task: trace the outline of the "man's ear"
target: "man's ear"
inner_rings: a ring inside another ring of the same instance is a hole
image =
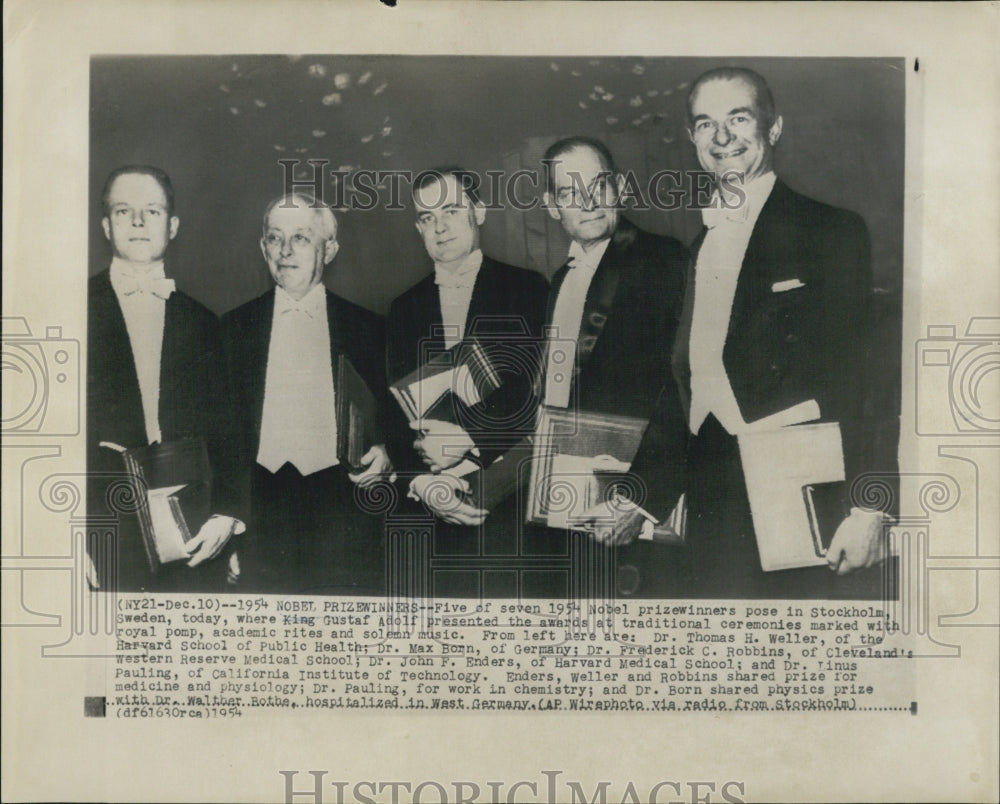
[[[176,216],[171,216],[169,223],[169,239],[172,240],[174,239],[178,231],[179,227],[179,218]]]
[[[103,231],[106,239],[110,241],[110,222],[107,216],[103,217],[101,222]]]
[[[693,128],[689,127],[684,127],[690,140],[693,144],[695,141],[695,136]]]
[[[560,220],[560,215],[558,210],[552,201],[551,195],[547,190],[543,194],[543,203],[548,213],[553,220]]]
[[[485,220],[486,211],[484,205],[480,202],[475,202],[473,205],[474,218],[477,226],[482,226]]]
[[[771,146],[775,146],[780,138],[782,132],[783,120],[780,115],[775,118],[768,132],[768,139]]]
[[[324,265],[328,265],[335,257],[339,250],[339,243],[334,239],[329,239],[324,242]]]
[[[268,261],[268,253],[264,237],[261,237],[260,241],[259,241],[261,252],[266,262]]]

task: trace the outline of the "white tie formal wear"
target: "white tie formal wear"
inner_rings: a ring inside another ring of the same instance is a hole
[[[477,276],[481,267],[483,256],[481,250],[477,249],[470,253],[456,269],[449,269],[435,262],[435,282],[438,288],[444,331],[445,347],[449,349],[463,341],[468,313]]]
[[[733,302],[741,267],[757,218],[774,185],[775,173],[768,172],[742,187],[745,197],[740,207],[727,209],[718,205],[718,196],[713,196],[713,208],[703,210],[703,221],[709,228],[698,254],[695,270],[694,303],[689,350],[691,386],[690,431],[696,435],[710,412],[731,435],[739,434],[746,427],[723,363],[723,351],[729,326]]]
[[[338,464],[334,384],[325,286],[317,284],[298,302],[278,286],[275,291],[275,303],[267,361],[260,441],[256,462],[273,473],[287,462],[293,465],[304,476]]]
[[[544,405],[563,408],[569,405],[575,366],[578,359],[578,344],[586,298],[594,276],[610,242],[609,238],[599,242],[586,250],[575,241],[570,246],[567,263],[570,267],[559,289],[553,311],[546,362]]]
[[[147,264],[135,264],[115,257],[111,264],[109,277],[124,318],[138,380],[147,440],[150,444],[162,441],[158,415],[160,388],[161,357],[165,316],[165,303],[175,288],[174,280],[165,278],[163,261]]]

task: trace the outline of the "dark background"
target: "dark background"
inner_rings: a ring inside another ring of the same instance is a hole
[[[794,190],[861,213],[871,231],[876,292],[886,337],[897,344],[898,297],[902,281],[904,130],[904,64],[902,59],[814,59],[430,57],[380,56],[148,56],[93,58],[91,68],[90,272],[106,269],[111,257],[100,226],[100,191],[108,171],[125,163],[150,163],[166,169],[174,181],[181,229],[168,254],[168,271],[184,290],[220,314],[267,290],[272,285],[259,250],[260,217],[266,203],[284,190],[280,159],[327,159],[331,167],[419,170],[454,162],[476,171],[536,168],[542,151],[555,138],[579,132],[607,140],[622,170],[633,170],[642,183],[660,169],[699,169],[684,128],[686,88],[702,71],[724,64],[750,66],[767,78],[785,123],[775,169]],[[377,312],[431,269],[409,210],[409,187],[401,186],[406,211],[347,211],[339,214],[341,251],[325,276],[329,288]],[[491,256],[551,274],[565,258],[566,244],[557,225],[539,208],[524,214],[508,209],[488,211],[482,246]],[[629,214],[638,225],[691,242],[700,224],[697,213],[653,211]],[[326,182],[327,202],[336,201],[332,182]]]

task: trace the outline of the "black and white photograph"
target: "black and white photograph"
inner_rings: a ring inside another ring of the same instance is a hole
[[[903,220],[904,64],[902,59],[783,59],[311,56],[95,57],[91,63],[91,231],[88,315],[87,433],[90,511],[121,502],[109,489],[133,449],[138,512],[121,511],[116,545],[97,544],[100,582],[131,590],[393,594],[388,580],[400,573],[425,577],[424,595],[564,598],[595,583],[590,561],[608,569],[613,581],[595,594],[652,598],[881,598],[895,594],[885,537],[893,512],[899,411]],[[185,440],[204,443],[208,503],[191,497],[197,469],[162,452]],[[424,542],[419,567],[401,567],[400,520]],[[155,508],[174,498],[194,521],[157,529]],[[539,412],[564,419],[555,430],[538,431]],[[179,543],[170,555],[153,534],[167,529]]]
[[[996,801],[1000,615],[1000,273],[1000,197],[989,162],[997,144],[996,4],[341,0],[265,4],[234,0],[14,0],[5,4],[2,614],[4,801],[519,802]]]

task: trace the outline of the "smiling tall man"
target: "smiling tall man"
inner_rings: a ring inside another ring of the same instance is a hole
[[[704,227],[692,246],[695,262],[672,360],[692,436],[688,466],[689,548],[676,556],[674,595],[684,597],[876,597],[885,592],[883,511],[857,505],[844,513],[826,552],[828,567],[762,571],[737,439],[746,432],[817,419],[840,424],[846,482],[861,484],[870,473],[892,479],[896,454],[884,455],[883,432],[891,432],[893,414],[873,410],[868,313],[872,280],[867,227],[858,215],[797,194],[774,174],[775,150],[785,125],[764,78],[750,69],[725,67],[706,72],[693,83],[688,99],[689,134],[701,166],[715,175],[718,190],[712,208],[704,210]],[[652,440],[656,427],[650,429],[632,468],[648,481],[654,514],[671,502],[657,503],[662,473]]]
[[[377,315],[328,291],[322,283],[324,271],[338,253],[337,222],[332,210],[305,194],[287,194],[273,200],[265,209],[260,248],[276,288],[223,316],[223,334],[235,402],[234,413],[245,486],[249,488],[249,522],[243,570],[246,588],[268,592],[317,593],[379,591],[382,565],[381,522],[355,502],[355,485],[369,485],[392,469],[384,446],[374,445],[362,459],[364,470],[353,474],[338,460],[335,369],[339,355],[345,355],[376,396],[384,398],[382,322]]]

